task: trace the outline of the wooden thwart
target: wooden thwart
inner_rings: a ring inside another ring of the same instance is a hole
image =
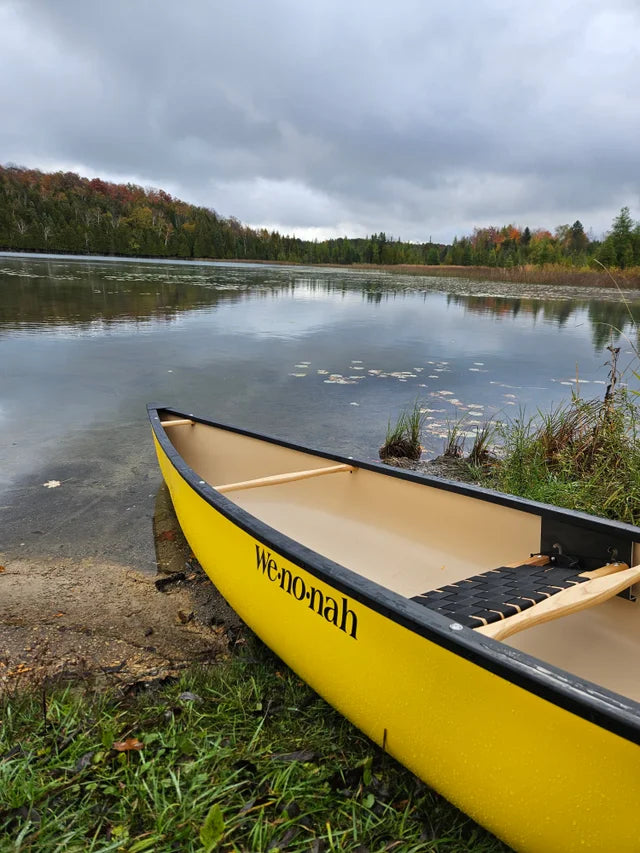
[[[590,580],[596,578],[613,574],[629,567],[623,563],[611,563],[594,570],[588,570],[580,573],[580,577],[586,578]],[[550,564],[551,561],[549,556],[540,554],[536,554],[524,560],[520,560],[505,564],[506,566],[515,568],[526,565],[537,566],[544,566]]]
[[[550,562],[550,557],[542,554],[535,554],[523,560],[519,560],[503,564],[506,566],[515,568],[526,565],[537,566],[544,566]]]
[[[600,569],[583,573],[589,580],[568,588],[537,604],[521,612],[497,622],[475,628],[476,632],[497,640],[502,640],[524,629],[594,606],[611,598],[640,580],[640,565],[630,568],[621,563],[604,566]]]
[[[186,425],[194,425],[195,422],[189,419],[175,419],[173,420],[161,421],[162,426],[165,428],[169,426]]]
[[[213,487],[220,493],[280,484],[306,479],[328,474],[343,472],[353,472],[357,470],[354,466],[343,464],[321,468],[270,476],[228,484],[220,485]]]

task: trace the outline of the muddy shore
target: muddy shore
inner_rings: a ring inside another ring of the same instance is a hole
[[[197,662],[211,663],[243,639],[246,627],[221,596],[196,561],[180,529],[166,487],[162,486],[155,501],[153,529],[157,574],[98,557],[42,556],[8,557],[0,552],[0,694],[29,686],[80,681],[91,687],[116,686],[126,690],[177,676],[182,668]],[[459,479],[464,475],[458,460],[441,458],[430,462],[407,463],[397,459],[394,464],[449,479]]]
[[[115,685],[125,688],[175,677],[183,667],[195,662],[211,662],[241,639],[243,625],[197,564],[179,528],[165,487],[161,488],[156,501],[153,525],[158,571],[157,576],[123,564],[92,557],[77,559],[66,557],[0,557],[0,694],[34,684],[81,680],[91,686]]]

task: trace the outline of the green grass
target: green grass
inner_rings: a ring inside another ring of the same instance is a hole
[[[0,735],[0,851],[102,851],[298,851],[434,851],[494,853],[508,849],[381,751],[326,704],[256,640],[240,655],[206,670],[192,670],[175,683],[124,698],[112,694],[88,695],[71,688],[46,696],[46,718],[41,695],[32,693],[2,700]],[[145,747],[127,752],[115,752],[112,744],[136,737]],[[186,690],[197,696],[194,700],[182,695]]]
[[[539,413],[528,420],[523,413],[514,420],[497,426],[495,438],[498,446],[498,460],[478,472],[482,484],[515,495],[634,524],[640,524],[640,452],[638,411],[631,398],[618,392],[613,400],[596,400],[586,401],[574,396],[571,401],[547,413]]]
[[[389,458],[408,458],[414,460],[419,459],[422,452],[421,439],[425,416],[420,403],[416,400],[411,408],[401,411],[395,423],[389,422],[384,444],[379,450],[379,454],[382,459]]]

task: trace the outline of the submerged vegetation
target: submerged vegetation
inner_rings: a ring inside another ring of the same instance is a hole
[[[162,190],[85,178],[70,172],[47,173],[11,165],[0,168],[0,249],[11,250],[176,258],[230,259],[311,264],[360,264],[393,265],[396,270],[443,274],[558,283],[569,273],[576,283],[607,283],[601,269],[593,270],[594,261],[623,271],[627,285],[640,287],[640,225],[632,220],[628,207],[622,208],[605,240],[592,239],[579,220],[549,230],[508,225],[475,229],[472,235],[455,238],[451,244],[404,241],[381,232],[362,238],[345,237],[321,241],[303,240],[274,231],[247,227],[233,217],[223,217],[210,208],[198,207],[176,199]]]
[[[0,846],[1,850],[76,853],[119,851],[123,853],[209,851],[360,851],[495,853],[508,849],[409,773],[362,735],[276,659],[255,639],[240,653],[209,668],[186,672],[181,680],[129,696],[81,694],[77,689],[25,694],[0,700]]]

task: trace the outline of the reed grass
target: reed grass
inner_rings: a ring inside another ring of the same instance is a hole
[[[463,455],[466,438],[465,431],[465,423],[464,418],[452,421],[447,419],[447,435],[443,450],[443,456],[454,459],[460,459]]]
[[[384,444],[379,451],[380,459],[393,458],[407,458],[413,460],[418,460],[422,452],[421,442],[425,416],[417,399],[410,408],[401,411],[395,423],[389,422]]]
[[[482,484],[515,495],[634,524],[640,524],[640,452],[638,411],[631,398],[625,391],[619,391],[604,400],[584,400],[577,396],[547,413],[540,412],[528,419],[522,411],[516,419],[497,425],[498,460],[479,474]]]
[[[468,463],[475,467],[491,464],[493,457],[492,451],[497,429],[497,424],[490,420],[476,427],[476,432],[471,450],[468,457]]]
[[[470,279],[478,281],[494,281],[511,283],[610,288],[640,289],[640,268],[636,267],[622,270],[615,270],[618,281],[614,283],[607,270],[586,267],[580,268],[568,267],[561,264],[551,264],[539,265],[529,264],[513,267],[494,267],[443,265],[375,265],[355,264],[353,268],[372,269],[381,269],[395,274]]]
[[[0,706],[0,850],[46,853],[177,852],[202,851],[355,851],[494,853],[508,849],[385,754],[333,710],[254,638],[240,654],[206,669],[190,670],[177,682],[130,696],[85,695],[68,688],[47,696],[45,713],[41,695],[29,693],[2,699]],[[142,747],[117,751],[129,738]]]

